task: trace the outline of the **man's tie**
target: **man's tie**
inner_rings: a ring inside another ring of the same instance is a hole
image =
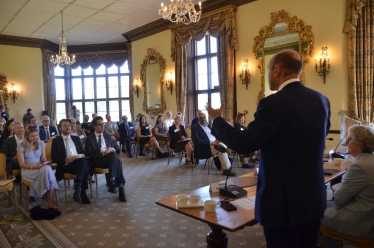
[[[50,135],[49,130],[48,128],[45,128],[46,138],[46,140],[49,140],[50,139]]]
[[[66,154],[67,158],[70,158],[72,154],[71,155],[70,142],[70,136],[69,136],[67,137],[66,138]]]
[[[128,125],[128,123],[125,123],[126,131],[128,136],[130,137],[130,131]]]
[[[101,151],[101,145],[102,147],[101,140],[101,136],[103,135],[98,135],[99,138],[98,142],[98,146]]]
[[[74,110],[73,114],[74,120],[76,116],[76,110]]]

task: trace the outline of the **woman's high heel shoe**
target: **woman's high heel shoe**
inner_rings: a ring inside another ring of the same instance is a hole
[[[158,149],[161,154],[164,154],[165,152],[163,149],[159,148]]]

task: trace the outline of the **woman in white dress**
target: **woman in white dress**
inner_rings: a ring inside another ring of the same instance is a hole
[[[59,188],[54,174],[52,168],[48,165],[49,161],[46,159],[45,150],[45,143],[40,141],[38,133],[38,128],[30,126],[26,129],[25,133],[24,138],[17,148],[17,157],[19,164],[21,168],[21,174],[22,178],[30,182],[30,190],[29,188],[30,195],[40,198],[44,199],[48,204],[48,208],[53,208],[57,209],[54,204],[53,199],[54,190],[58,190]]]

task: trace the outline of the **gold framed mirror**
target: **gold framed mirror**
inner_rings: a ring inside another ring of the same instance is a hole
[[[267,81],[267,65],[274,54],[284,49],[293,49],[299,53],[303,62],[303,71],[300,80],[305,84],[304,68],[305,64],[309,62],[309,56],[312,57],[314,50],[314,36],[311,31],[312,27],[304,24],[303,20],[297,18],[297,16],[290,17],[284,10],[271,13],[271,20],[268,26],[261,28],[258,35],[254,39],[253,51],[257,60],[259,61],[258,67],[261,73],[261,88],[257,99],[257,103],[266,96],[273,93],[270,90]]]
[[[164,77],[166,65],[165,59],[157,52],[151,48],[147,48],[147,54],[143,60],[143,63],[141,64],[140,77],[141,83],[144,89],[143,110],[148,114],[152,112],[155,115],[162,113],[166,110],[166,103],[164,97],[163,91]]]
[[[0,105],[3,105],[4,107],[5,112],[9,115],[8,106],[7,108],[8,92],[7,85],[8,81],[7,80],[7,76],[3,74],[0,74]]]

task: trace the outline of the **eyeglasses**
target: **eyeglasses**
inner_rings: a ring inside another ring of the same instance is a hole
[[[75,126],[76,122],[71,122],[71,126],[72,125],[74,124]]]
[[[44,120],[41,122],[49,122],[51,120]]]
[[[94,126],[98,126],[103,127],[104,126],[103,122],[102,124],[97,124]]]

